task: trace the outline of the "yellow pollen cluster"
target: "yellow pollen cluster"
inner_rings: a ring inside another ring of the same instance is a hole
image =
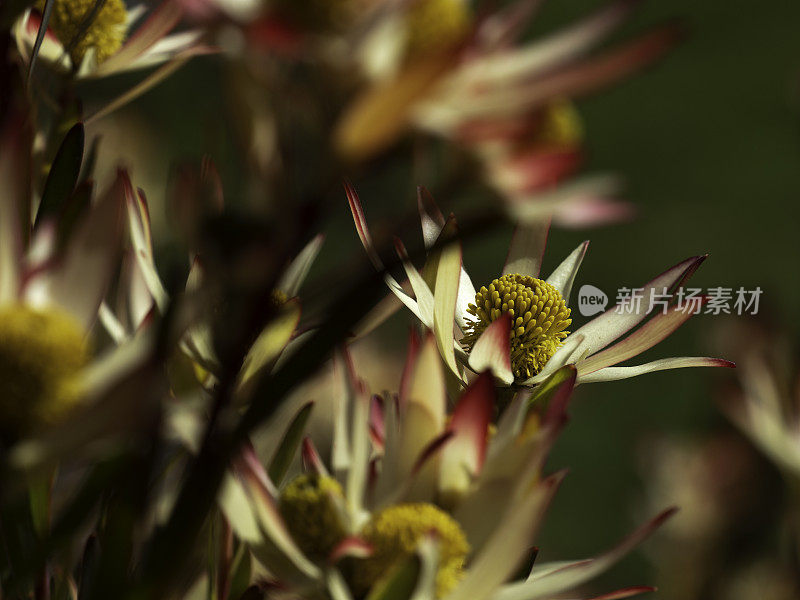
[[[127,11],[123,0],[104,0],[99,10],[95,10],[96,0],[56,0],[49,23],[59,40],[69,51],[73,64],[79,64],[90,49],[94,50],[96,60],[99,64],[114,54],[121,48],[127,33]],[[38,7],[42,10],[44,2],[40,2]]]
[[[0,440],[14,440],[38,426],[53,422],[73,406],[80,396],[75,375],[88,363],[89,350],[83,331],[70,315],[53,310],[37,310],[24,305],[14,304],[0,307]]]
[[[373,515],[360,534],[362,538],[373,546],[372,556],[359,562],[354,571],[354,586],[357,591],[366,592],[394,566],[413,555],[423,536],[432,531],[438,536],[439,548],[439,566],[436,578],[437,597],[441,598],[454,588],[462,576],[465,562],[470,550],[466,537],[459,524],[449,515],[434,505],[425,503],[394,505]]]
[[[281,308],[289,299],[287,295],[282,291],[276,288],[277,289],[273,289],[270,295],[270,303],[273,308],[277,310]]]
[[[476,293],[475,304],[470,304],[467,311],[477,319],[470,321],[462,343],[469,352],[480,336],[491,323],[507,312],[512,318],[510,353],[513,373],[516,379],[523,380],[537,374],[552,356],[569,333],[566,329],[571,323],[570,312],[559,291],[549,283],[533,277],[516,274],[507,274],[491,282],[488,287],[484,286]]]
[[[315,559],[325,559],[346,534],[340,511],[336,505],[337,499],[343,499],[343,493],[340,484],[332,478],[308,474],[304,474],[295,478],[282,492],[279,502],[279,510],[293,538],[304,553]]]
[[[407,18],[407,43],[406,52],[408,59],[418,58],[430,52],[441,50],[453,45],[465,36],[469,29],[471,21],[471,17],[466,0],[419,0],[411,3]]]
[[[550,147],[557,148],[572,147],[578,144],[583,138],[583,131],[580,118],[573,104],[567,100],[555,100],[543,109],[542,120],[535,137],[536,143]]]

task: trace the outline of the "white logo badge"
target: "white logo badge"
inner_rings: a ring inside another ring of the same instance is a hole
[[[581,286],[578,296],[578,307],[580,314],[587,317],[595,315],[604,311],[608,303],[608,297],[603,291],[596,287],[588,284]]]

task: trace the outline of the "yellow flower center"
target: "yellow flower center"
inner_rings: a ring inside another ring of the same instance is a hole
[[[424,535],[433,532],[437,535],[439,544],[439,565],[436,577],[437,597],[442,597],[454,588],[461,577],[470,548],[465,535],[460,526],[450,515],[433,505],[424,503],[394,505],[373,515],[360,534],[362,538],[373,546],[373,555],[356,564],[353,574],[354,586],[356,590],[364,593],[394,566],[412,556]]]
[[[571,323],[570,312],[559,291],[549,283],[533,277],[516,274],[507,274],[480,288],[475,297],[475,304],[469,304],[467,311],[477,319],[469,322],[462,343],[469,352],[480,336],[490,324],[506,313],[510,314],[512,319],[510,350],[512,370],[516,379],[525,379],[538,373],[557,350],[569,333],[566,329]]]
[[[84,333],[79,325],[70,315],[54,310],[37,310],[24,305],[13,304],[0,308],[0,440],[12,441],[39,425],[53,422],[73,406],[79,397],[76,375],[88,362],[89,350]]]
[[[98,64],[110,57],[121,48],[127,33],[127,11],[123,0],[101,0],[102,4],[95,11],[96,0],[56,0],[49,23],[59,40],[69,52],[73,64],[79,64],[90,49],[94,50],[96,60]],[[43,9],[44,3],[39,1],[38,8]]]
[[[536,135],[536,142],[542,145],[555,148],[573,147],[583,139],[583,130],[580,117],[573,104],[568,100],[557,100],[552,102],[543,109],[542,119]]]
[[[471,22],[471,16],[466,0],[418,0],[412,3],[407,15],[407,55],[408,59],[418,58],[428,53],[444,49],[455,44],[465,36],[469,29]]]
[[[289,299],[286,293],[277,288],[272,290],[269,301],[272,307],[276,310],[280,309],[282,307],[287,303]]]
[[[337,502],[343,498],[342,488],[337,481],[329,477],[323,477],[310,474],[304,474],[295,478],[282,492],[279,502],[279,509],[288,528],[298,546],[310,557],[317,559],[325,559],[335,547],[347,534]]]

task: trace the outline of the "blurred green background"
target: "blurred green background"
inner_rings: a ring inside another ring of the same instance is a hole
[[[777,1],[645,2],[616,38],[620,39],[666,19],[678,18],[686,27],[688,38],[667,58],[641,75],[577,103],[586,131],[587,171],[617,172],[626,180],[626,196],[640,211],[634,222],[588,231],[555,230],[551,235],[544,271],[551,269],[575,246],[587,237],[592,243],[575,288],[588,282],[614,296],[620,286],[634,287],[687,256],[706,253],[711,255],[692,280],[696,287],[763,288],[761,311],[771,320],[797,334],[800,285],[797,274],[800,183],[800,133],[798,129],[800,69],[800,2]],[[569,466],[570,472],[553,506],[540,540],[544,556],[555,558],[590,556],[615,542],[645,517],[643,501],[647,484],[639,461],[650,439],[662,434],[687,437],[729,428],[712,401],[716,389],[733,373],[688,370],[654,374],[627,381],[580,388],[572,410],[572,421],[549,462],[552,469]],[[224,58],[195,61],[125,112],[177,145],[158,149],[164,158],[149,173],[155,181],[165,176],[171,160],[210,153],[221,166],[228,199],[234,202],[242,194],[230,123],[220,116],[227,100],[220,84]],[[414,184],[405,171],[386,170],[367,181],[358,181],[370,218],[404,213],[414,208]],[[711,353],[716,316],[698,316],[641,360],[666,356]],[[318,273],[361,252],[343,199],[333,207],[326,252],[317,266]],[[465,262],[478,285],[495,277],[506,253],[508,230],[484,238],[465,250]],[[641,553],[630,558],[592,587],[597,590],[654,581],[654,568]],[[541,33],[579,17],[601,2],[575,0],[546,2],[532,32]],[[450,209],[458,206],[460,198],[438,199]],[[403,331],[408,322],[394,320],[389,331]],[[665,508],[676,498],[658,498]]]

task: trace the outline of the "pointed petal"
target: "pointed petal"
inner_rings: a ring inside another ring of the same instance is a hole
[[[269,486],[266,474],[255,461],[238,460],[236,464],[236,476],[228,475],[220,493],[219,504],[237,536],[248,544],[256,557],[271,568],[279,570],[275,574],[289,581],[306,584],[310,581],[318,580],[321,574],[318,568],[306,558],[293,540],[279,512],[276,500]]]
[[[623,367],[606,367],[580,378],[578,383],[588,383],[626,379],[648,373],[664,370],[694,367],[716,367],[735,368],[735,364],[725,359],[704,357],[678,357],[657,360],[637,366]]]
[[[656,588],[649,586],[636,586],[632,587],[629,587],[612,592],[593,597],[587,600],[621,600],[642,594],[656,591]]]
[[[546,218],[552,218],[556,215],[569,212],[578,207],[593,203],[604,202],[606,198],[614,195],[619,192],[620,183],[616,177],[602,174],[583,177],[558,186],[553,189],[532,192],[528,194],[514,196],[506,207],[512,219],[522,224],[536,223]]]
[[[309,242],[290,264],[278,282],[277,288],[284,292],[290,298],[296,296],[310,269],[319,252],[324,241],[324,234],[319,234]]]
[[[314,406],[314,402],[308,402],[301,407],[284,432],[282,439],[272,456],[268,470],[268,477],[276,486],[280,486],[294,459],[303,438],[304,432]]]
[[[446,503],[453,504],[466,492],[472,482],[480,473],[486,456],[488,437],[488,429],[494,407],[496,396],[492,376],[487,372],[479,376],[477,380],[463,393],[454,410],[449,429],[455,434],[442,451],[440,463],[439,490]]]
[[[101,303],[105,295],[121,251],[122,237],[122,212],[125,199],[124,188],[125,175],[120,171],[113,186],[90,211],[71,238],[62,260],[49,271],[28,282],[25,293],[32,303],[51,302],[72,313],[87,330],[95,320]]]
[[[148,18],[128,39],[121,49],[98,66],[95,72],[95,76],[106,76],[122,69],[169,33],[179,22],[183,13],[180,3],[173,0],[166,0],[153,11]]]
[[[527,581],[508,585],[495,595],[493,600],[543,600],[551,598],[578,586],[604,572],[642,542],[665,521],[676,512],[676,509],[669,509],[643,525],[614,548],[594,559],[581,561],[553,570],[546,564],[534,567],[530,577]]]
[[[484,52],[490,50],[498,50],[514,42],[528,25],[542,4],[542,0],[521,0],[502,8],[491,15],[481,24],[476,34],[476,42]]]
[[[569,298],[575,278],[588,248],[589,242],[585,241],[580,245],[557,267],[546,281],[558,289],[568,306],[569,304]]]
[[[440,234],[445,223],[445,219],[430,192],[424,187],[420,186],[417,190],[417,200],[418,210],[420,217],[424,244],[427,249],[432,247]]]
[[[435,341],[429,334],[424,340],[409,370],[406,392],[401,398],[402,405],[406,407],[415,404],[422,406],[433,418],[437,430],[437,434],[443,431],[446,417],[446,391],[445,380],[440,358]]]
[[[358,235],[369,258],[376,270],[383,272],[385,268],[374,246],[364,213],[362,204],[355,189],[349,182],[345,181],[344,185],[345,191],[354,221]],[[395,296],[427,327],[433,329],[433,319],[427,319],[427,313],[420,310],[416,300],[404,291],[402,287],[388,272],[384,277],[386,284]]]
[[[461,378],[460,370],[456,362],[454,347],[454,328],[456,305],[459,295],[461,275],[462,255],[460,243],[454,241],[445,243],[438,252],[434,252],[431,257],[430,263],[435,269],[434,304],[434,332],[439,350],[446,364],[459,380]],[[447,240],[456,234],[455,220],[451,217],[443,230],[441,239]]]
[[[196,46],[176,55],[171,59],[130,89],[126,91],[85,119],[87,125],[96,121],[112,113],[145,93],[157,85],[195,56],[212,53],[216,50],[203,46]]]
[[[308,472],[323,476],[330,476],[312,440],[308,437],[303,439],[302,450],[302,459],[304,470]]]
[[[359,537],[347,537],[337,544],[328,558],[328,563],[332,565],[337,563],[341,560],[348,557],[359,558],[366,558],[372,555],[373,549],[371,545]]]
[[[399,437],[395,448],[387,448],[387,452],[392,451],[394,456],[393,465],[389,467],[388,474],[392,476],[397,485],[410,478],[419,468],[419,460],[426,449],[445,431],[446,407],[447,400],[444,374],[438,349],[432,335],[428,335],[422,344],[408,378],[407,395],[401,398],[401,412]],[[417,478],[414,489],[418,499],[431,499],[435,490],[436,474],[434,461]]]
[[[691,317],[693,312],[673,306],[666,312],[662,312],[656,315],[627,337],[608,348],[580,362],[578,366],[579,378],[587,375],[605,367],[613,365],[638,355],[649,349],[668,337]]]
[[[484,600],[494,597],[493,592],[514,573],[527,550],[562,477],[560,475],[546,479],[522,500],[508,507],[506,515],[473,560],[467,573],[453,591],[445,596],[445,600],[454,600],[465,598],[472,600]]]
[[[265,327],[251,347],[244,361],[241,374],[241,385],[246,385],[261,369],[269,367],[276,360],[286,347],[293,335],[299,322],[301,314],[301,308],[299,302],[295,300],[289,300],[281,309],[274,319]]]
[[[456,57],[456,51],[447,51],[427,56],[425,60],[417,61],[406,68],[396,77],[388,81],[381,82],[370,88],[345,110],[334,134],[334,143],[337,150],[344,158],[355,161],[362,160],[384,149],[403,133],[408,127],[410,113],[414,105],[429,92],[451,66]]]
[[[133,247],[135,259],[135,267],[160,311],[164,311],[168,302],[168,295],[157,272],[154,259],[150,216],[146,197],[142,191],[134,192],[132,185],[127,173],[123,173],[123,183],[125,190],[125,194],[128,222],[128,228]],[[134,329],[140,324],[134,320]]]
[[[598,42],[627,17],[634,3],[626,1],[617,1],[601,8],[593,14],[579,22],[544,39],[525,47],[491,55],[487,58],[476,62],[473,66],[464,69],[460,77],[466,80],[473,79],[487,85],[509,85],[515,80],[524,79],[529,80],[538,75],[549,71],[583,54]]]
[[[423,324],[432,324],[434,321],[434,296],[427,284],[409,258],[405,247],[399,239],[395,238],[395,248],[398,255],[401,259],[409,281],[415,296],[417,305]]]
[[[705,256],[696,256],[684,260],[658,276],[643,287],[641,303],[637,306],[627,307],[620,304],[606,311],[574,332],[569,336],[583,335],[584,339],[577,349],[567,349],[567,344],[559,349],[537,377],[548,375],[560,365],[559,361],[563,359],[565,354],[570,353],[581,355],[590,355],[601,349],[640,323],[651,310],[650,304],[654,294],[661,293],[664,289],[671,290],[691,275],[706,258]]]
[[[469,354],[468,365],[477,373],[488,370],[500,381],[509,386],[514,379],[511,367],[510,354],[510,337],[511,319],[510,314],[506,313],[489,325],[477,341]]]
[[[510,274],[519,274],[537,278],[540,272],[548,237],[550,223],[549,219],[542,219],[541,221],[519,226],[515,229],[503,271],[503,275]]]

